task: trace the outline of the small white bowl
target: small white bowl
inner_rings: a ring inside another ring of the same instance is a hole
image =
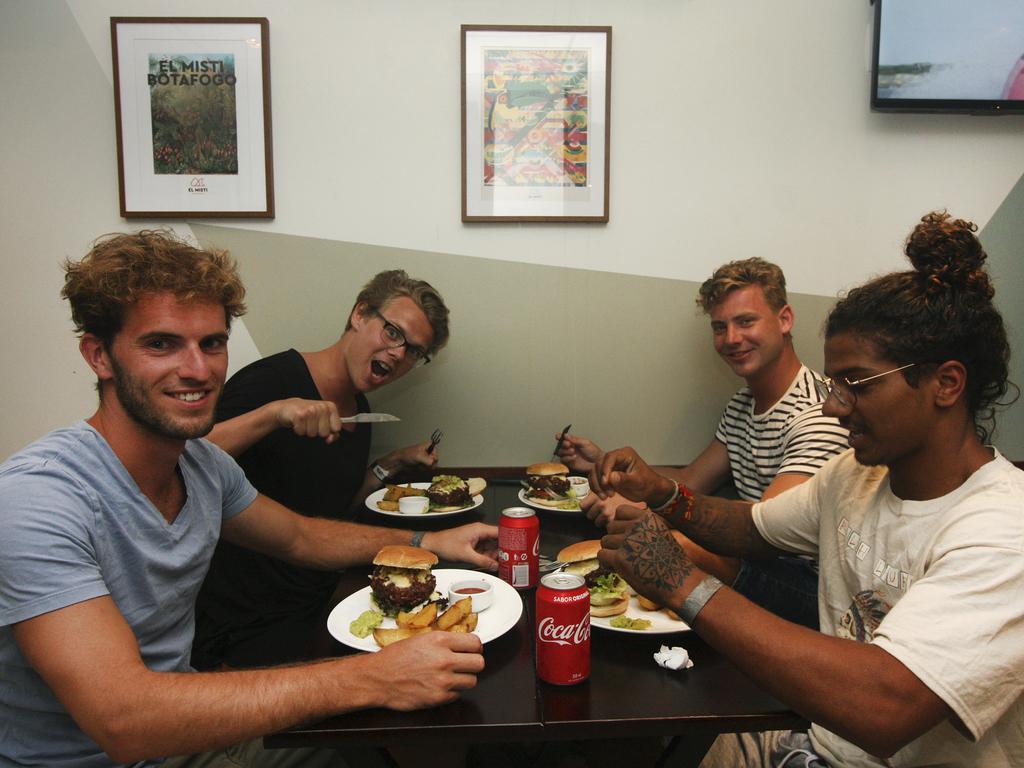
[[[406,496],[399,499],[399,513],[406,515],[420,515],[426,513],[429,503],[428,497],[424,496]]]
[[[493,601],[493,588],[491,583],[482,579],[463,579],[451,584],[449,590],[450,605],[466,597],[470,597],[472,601],[472,612],[478,613],[489,607]],[[470,592],[466,590],[480,590]]]
[[[586,477],[578,476],[571,476],[569,480],[574,493],[577,499],[582,499],[590,493],[590,487],[588,479]]]

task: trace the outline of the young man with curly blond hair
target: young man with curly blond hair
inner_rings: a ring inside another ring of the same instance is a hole
[[[411,709],[448,702],[473,684],[483,665],[480,640],[475,636],[435,632],[368,654],[304,665],[218,673],[196,673],[189,664],[195,599],[219,538],[289,561],[329,571],[369,562],[382,546],[411,543],[413,532],[304,517],[258,493],[232,458],[207,440],[227,368],[227,341],[231,320],[244,312],[244,291],[232,261],[222,252],[202,250],[160,231],[104,237],[82,261],[67,263],[63,294],[70,303],[83,357],[98,378],[99,406],[90,418],[51,433],[0,464],[0,666],[5,682],[0,688],[0,763],[7,765],[138,766],[171,765],[319,766],[345,764],[336,753],[304,750],[286,755],[263,751],[258,737],[300,722],[367,707]],[[446,558],[493,570],[496,528],[477,523],[423,536],[421,545]]]

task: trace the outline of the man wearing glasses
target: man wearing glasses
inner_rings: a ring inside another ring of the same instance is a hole
[[[598,495],[611,488],[652,508],[620,508],[602,543],[601,564],[620,573],[637,591],[679,613],[692,629],[762,686],[811,722],[809,731],[720,736],[701,768],[808,768],[812,766],[1010,768],[1024,764],[1024,521],[1024,474],[989,444],[996,409],[1013,401],[1020,392],[1008,379],[1009,342],[973,223],[941,213],[926,214],[904,247],[914,269],[877,278],[847,293],[829,314],[825,328],[824,410],[848,429],[850,449],[826,464],[813,478],[786,494],[755,504],[706,497],[652,470],[630,447],[606,454],[590,479]],[[767,613],[695,565],[669,534],[671,526],[724,555],[765,558],[783,551],[816,556],[821,564],[818,605],[822,630],[817,634]]]
[[[217,409],[218,423],[208,437],[236,459],[258,491],[305,515],[335,519],[355,515],[367,495],[410,468],[435,466],[439,454],[426,442],[397,449],[369,463],[370,424],[342,424],[340,418],[371,410],[365,394],[395,381],[428,361],[448,341],[448,310],[440,294],[427,282],[411,278],[403,270],[388,270],[375,275],[358,294],[341,337],[327,348],[307,353],[291,349],[260,360],[240,370],[227,383]],[[197,603],[193,665],[200,669],[243,668],[296,661],[294,639],[318,620],[336,582],[334,575],[285,563],[221,541]]]

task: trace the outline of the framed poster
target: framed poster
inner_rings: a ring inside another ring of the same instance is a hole
[[[611,27],[511,26],[462,25],[461,32],[462,180],[462,222],[607,222],[609,218],[609,146]]]
[[[111,17],[111,28],[120,207],[122,217],[237,217],[274,218],[269,71],[269,24],[266,18],[203,18]]]

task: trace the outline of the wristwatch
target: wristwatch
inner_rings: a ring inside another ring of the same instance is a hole
[[[371,472],[384,484],[392,474],[379,463],[375,461],[370,467]]]

